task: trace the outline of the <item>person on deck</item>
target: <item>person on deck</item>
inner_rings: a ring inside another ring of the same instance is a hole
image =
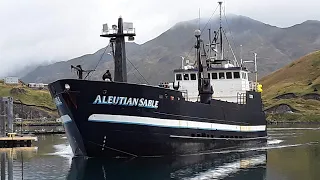
[[[103,74],[102,79],[105,81],[112,81],[112,77],[110,71],[108,70],[107,69],[106,73]]]

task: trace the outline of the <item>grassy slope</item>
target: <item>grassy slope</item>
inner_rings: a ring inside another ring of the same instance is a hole
[[[51,109],[56,109],[49,92],[44,90],[34,90],[27,87],[22,86],[4,85],[1,81],[0,84],[0,97],[8,96],[12,96],[16,102],[17,99],[21,101],[22,103],[30,105],[41,106],[47,107]],[[10,92],[12,88],[17,88],[24,89],[26,93],[24,94],[11,94]]]
[[[287,93],[294,93],[299,96],[310,93],[315,93],[313,89],[318,88],[318,95],[320,92],[320,50],[315,52],[307,55],[297,60],[285,67],[261,79],[260,82],[263,86],[263,91],[262,95],[265,106],[267,108],[281,103],[288,104],[299,111],[299,114],[283,115],[284,119],[295,120],[308,120],[312,121],[319,120],[320,122],[320,101],[314,100],[305,100],[301,98],[290,99],[286,99],[278,100],[273,98],[279,95]]]

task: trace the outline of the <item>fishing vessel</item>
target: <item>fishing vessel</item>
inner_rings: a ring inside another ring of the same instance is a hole
[[[257,73],[257,68],[253,71],[249,71],[245,65],[245,61],[238,62],[234,59],[227,59],[224,55],[224,32],[221,21],[221,2],[219,2],[220,8],[220,25],[217,31],[209,32],[209,41],[202,39],[202,33],[199,29],[195,31],[195,40],[196,58],[195,63],[191,64],[183,59],[181,68],[173,71],[173,83],[161,83],[157,86],[142,84],[128,83],[127,78],[125,44],[125,37],[132,41],[136,35],[132,23],[124,23],[122,18],[118,18],[118,25],[113,25],[110,30],[105,23],[101,37],[109,38],[115,65],[114,78],[113,82],[109,74],[103,76],[104,81],[86,80],[81,73],[92,71],[84,71],[81,66],[71,67],[77,70],[79,79],[62,79],[49,84],[49,89],[59,112],[70,144],[75,156],[104,157],[141,157],[184,156],[214,152],[223,149],[236,148],[240,146],[249,146],[253,143],[266,143],[266,118],[262,109],[261,90],[258,85],[257,80],[249,81],[249,73]],[[256,68],[256,57],[252,61]]]

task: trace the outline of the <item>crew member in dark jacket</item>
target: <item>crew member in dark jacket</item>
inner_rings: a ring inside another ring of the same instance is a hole
[[[109,70],[107,70],[106,73],[103,74],[102,79],[105,81],[112,81],[112,79],[111,74]]]

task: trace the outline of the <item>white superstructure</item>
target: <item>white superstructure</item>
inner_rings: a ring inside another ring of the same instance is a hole
[[[248,76],[249,71],[243,68],[237,67],[230,67],[224,68],[208,68],[208,76],[210,79],[210,83],[213,88],[214,94],[213,92],[212,98],[214,99],[231,102],[237,102],[238,100],[239,93],[244,93],[247,91],[254,90],[255,86],[252,85],[253,82],[249,81]],[[175,79],[174,81],[174,85],[179,85],[179,90],[180,90],[186,93],[189,101],[197,101],[199,97],[198,86],[198,78],[197,69],[179,69],[174,71],[174,75]]]

